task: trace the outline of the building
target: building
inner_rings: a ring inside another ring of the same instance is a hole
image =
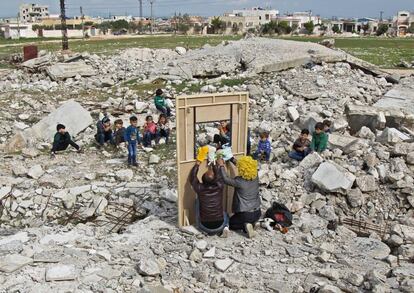
[[[243,33],[248,31],[251,29],[257,30],[261,25],[268,23],[278,15],[280,11],[276,10],[266,9],[258,7],[256,7],[249,9],[235,10],[231,13],[227,13],[220,17],[220,19],[225,25],[224,33]],[[209,18],[209,23],[210,25],[213,18]]]
[[[295,13],[283,15],[281,16],[276,16],[273,20],[273,21],[280,22],[284,21],[287,22],[290,27],[295,28],[296,28],[297,31],[302,32],[305,30],[305,24],[309,22],[313,22],[315,26],[317,25],[321,25],[322,21],[321,17],[317,15],[315,16],[310,12],[295,12]]]
[[[397,36],[404,36],[409,32],[409,28],[414,25],[414,11],[412,14],[408,11],[399,11],[397,15],[397,16],[394,17],[393,21],[393,25],[396,32]]]
[[[19,14],[20,20],[25,23],[30,23],[37,22],[45,18],[49,17],[49,10],[48,6],[44,5],[32,4],[22,4],[21,6],[20,4]]]

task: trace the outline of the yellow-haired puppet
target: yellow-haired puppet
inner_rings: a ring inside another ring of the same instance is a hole
[[[230,219],[230,230],[243,230],[247,233],[249,238],[255,237],[256,233],[253,228],[256,222],[258,222],[261,216],[260,205],[261,207],[261,201],[259,193],[258,162],[249,156],[243,156],[237,160],[238,177],[230,178],[226,171],[224,160],[220,159],[216,161],[220,167],[219,171],[222,176],[225,183],[230,186],[234,187],[234,194],[232,207],[234,214]]]

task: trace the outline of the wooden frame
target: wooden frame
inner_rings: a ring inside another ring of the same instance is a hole
[[[233,153],[236,158],[246,154],[247,146],[249,99],[248,93],[221,93],[201,95],[183,96],[176,97],[176,103],[177,113],[176,118],[177,140],[178,193],[178,226],[186,226],[195,223],[195,201],[196,195],[191,186],[188,179],[191,170],[195,163],[195,125],[198,123],[227,120],[231,120],[231,133],[232,149]],[[234,191],[232,187],[226,187],[224,193],[224,205],[227,211],[231,213],[232,198]],[[200,176],[207,170],[207,163],[203,161],[198,175]],[[236,175],[236,170],[229,168],[232,175]]]

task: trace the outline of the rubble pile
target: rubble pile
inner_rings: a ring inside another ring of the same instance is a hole
[[[290,48],[291,55],[303,61],[281,71],[272,66],[281,60],[270,52],[240,68],[250,51],[243,49],[225,62],[208,63],[200,54],[222,60],[229,57],[224,51],[245,46],[258,50],[251,40],[219,46],[217,52],[208,47],[196,51],[129,49],[115,56],[101,57],[89,54],[65,59],[75,62],[84,62],[96,71],[96,76],[68,78],[51,82],[47,80],[45,71],[30,73],[18,69],[0,81],[1,98],[0,125],[2,148],[0,183],[0,292],[45,292],[68,291],[93,292],[281,292],[411,292],[414,285],[414,122],[413,99],[414,77],[402,78],[396,86],[384,77],[369,74],[338,57],[341,53],[316,45],[299,50],[296,43],[277,41],[281,48]],[[260,229],[252,241],[233,231],[227,239],[202,235],[192,227],[177,228],[176,162],[173,144],[142,150],[138,154],[139,168],[126,168],[125,150],[97,149],[92,144],[95,128],[93,121],[104,111],[127,122],[130,113],[137,113],[142,125],[146,114],[157,114],[150,100],[119,82],[134,77],[138,84],[151,78],[163,77],[169,95],[190,93],[190,86],[178,90],[173,84],[186,79],[203,84],[202,92],[225,92],[248,91],[251,97],[249,118],[254,150],[260,131],[269,130],[273,149],[270,163],[260,163],[259,177],[261,184],[262,211],[275,201],[285,204],[294,214],[293,225],[287,235]],[[326,119],[333,121],[332,132],[329,136],[329,149],[321,154],[313,153],[300,162],[292,161],[287,154],[302,128],[313,130],[316,123]],[[69,151],[49,158],[50,140],[45,137],[53,131],[47,128],[56,123],[57,113],[68,103],[80,107],[65,120],[78,143],[85,149],[81,154]],[[106,82],[105,97],[76,95],[97,80]],[[30,143],[23,143],[36,128],[45,132]],[[314,57],[319,53],[334,52],[325,62]],[[241,80],[237,85],[225,86],[221,81],[232,78]],[[56,91],[57,95],[45,101],[41,93]],[[267,58],[273,69],[262,65]],[[269,48],[271,42],[264,41],[263,48]],[[130,70],[120,71],[126,65]]]

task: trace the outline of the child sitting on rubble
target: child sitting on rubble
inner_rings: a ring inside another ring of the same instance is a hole
[[[258,147],[256,151],[253,155],[254,159],[257,160],[261,160],[261,159],[264,155],[265,159],[266,163],[267,162],[270,160],[270,156],[272,149],[271,144],[269,140],[269,133],[265,132],[264,132],[260,134],[260,140],[258,144]]]
[[[103,119],[98,121],[97,126],[97,132],[95,136],[95,139],[98,144],[99,148],[103,147],[106,142],[110,142],[113,146],[114,142],[113,137],[113,132],[111,126],[111,122],[109,118],[105,115]]]
[[[315,125],[315,131],[312,136],[312,141],[310,145],[310,149],[315,152],[321,153],[327,149],[328,141],[328,134],[325,133],[324,129],[324,125],[321,121]]]
[[[126,141],[128,148],[128,165],[138,166],[137,165],[137,160],[136,162],[137,152],[137,146],[141,141],[138,128],[137,127],[138,120],[137,117],[133,116],[130,119],[130,125],[125,131],[124,140]]]
[[[150,115],[146,117],[146,121],[144,125],[143,139],[143,143],[144,147],[151,147],[152,143],[152,141],[157,139],[157,124],[153,121],[153,117]]]
[[[154,103],[156,107],[160,112],[168,117],[172,116],[171,115],[171,108],[169,107],[168,106],[164,97],[163,96],[163,92],[161,89],[157,89],[156,91],[156,95],[154,98]]]
[[[307,129],[303,129],[298,139],[294,142],[293,147],[293,151],[289,152],[289,157],[293,159],[298,161],[302,161],[309,153],[310,151],[309,147],[311,142],[310,143],[309,136],[309,130]]]
[[[323,122],[324,128],[324,132],[328,134],[331,134],[332,133],[331,128],[331,124],[332,124],[330,120],[324,120]]]
[[[54,136],[54,139],[52,148],[51,153],[53,157],[55,155],[57,151],[63,151],[67,149],[69,145],[70,145],[75,148],[78,152],[82,152],[79,146],[72,140],[70,134],[66,131],[66,127],[62,124],[58,124],[56,128],[57,128],[57,132]]]
[[[170,131],[169,122],[167,117],[165,114],[161,114],[158,121],[157,126],[158,134],[157,132],[158,139],[157,137],[158,143],[161,138],[165,138],[165,142],[167,145],[169,141]]]
[[[119,146],[120,144],[125,142],[125,137],[124,139],[125,133],[125,127],[123,127],[123,123],[122,119],[118,119],[114,121],[114,141],[116,146]]]

